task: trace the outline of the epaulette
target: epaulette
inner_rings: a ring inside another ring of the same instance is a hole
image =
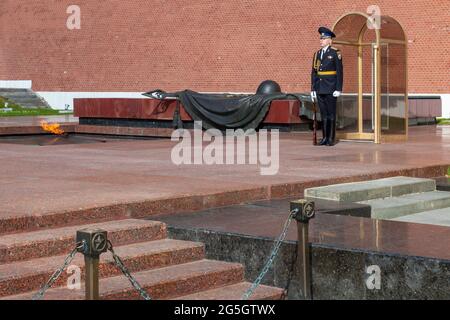
[[[342,54],[340,50],[340,49],[334,47],[330,47],[335,50],[338,58],[340,60],[342,60]]]

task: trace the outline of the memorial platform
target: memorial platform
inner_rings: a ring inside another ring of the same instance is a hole
[[[193,224],[201,222],[210,234],[218,228],[225,234],[239,233],[239,239],[259,237],[246,248],[253,251],[261,244],[264,248],[257,257],[263,262],[288,213],[285,209],[289,199],[303,197],[304,189],[332,184],[398,176],[429,178],[445,176],[450,163],[450,126],[421,126],[411,128],[408,142],[377,145],[372,143],[340,142],[334,148],[312,146],[310,132],[280,133],[280,171],[274,176],[261,176],[258,165],[174,165],[170,160],[172,148],[177,144],[167,139],[147,140],[131,139],[99,143],[38,146],[1,143],[0,159],[2,166],[0,201],[0,236],[9,238],[9,245],[2,248],[6,259],[11,247],[33,249],[34,238],[30,236],[39,232],[51,237],[65,228],[72,230],[89,224],[104,223],[130,219],[146,219],[155,220],[183,214],[183,221]],[[404,222],[375,220],[366,218],[336,215],[321,215],[314,223],[311,244],[317,248],[315,262],[325,258],[345,266],[356,259],[355,252],[363,252],[364,259],[358,261],[358,268],[371,261],[379,263],[394,263],[391,271],[397,274],[419,259],[424,270],[428,270],[432,260],[440,280],[446,277],[448,256],[445,237],[449,229],[441,226],[427,226]],[[202,211],[240,205],[232,219],[198,221]],[[41,132],[37,123],[17,119],[15,123],[1,125],[4,134],[13,126],[17,133]],[[343,288],[333,283],[337,279],[325,277],[329,269],[318,269],[317,290],[327,287]],[[206,259],[228,260],[216,247],[209,247],[208,237],[198,240],[206,244]],[[371,298],[373,293],[348,290],[350,298]],[[67,132],[77,132],[81,127],[74,118],[67,122]],[[260,264],[245,266],[254,268],[251,274],[246,273],[244,279],[252,282]],[[331,298],[339,293],[336,289],[316,296]],[[42,242],[40,252],[54,252],[54,248]],[[263,202],[283,199],[278,209]],[[295,240],[294,230],[290,230],[287,244]],[[361,275],[359,270],[356,274],[348,274],[349,279],[358,279]],[[177,234],[167,220],[171,238]],[[289,250],[279,258],[290,261]],[[151,274],[142,277],[151,285]],[[382,260],[393,255],[401,260]],[[449,292],[437,291],[447,298]],[[209,248],[214,248],[215,256],[211,256]],[[61,255],[67,248],[54,253]],[[409,255],[420,257],[413,261]],[[406,279],[399,277],[398,284]],[[276,288],[285,282],[275,283]],[[394,297],[386,293],[385,298]]]

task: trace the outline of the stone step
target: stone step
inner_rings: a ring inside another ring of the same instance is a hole
[[[406,195],[402,196],[384,199],[378,199],[361,202],[360,203],[371,205],[371,217],[377,219],[391,219],[415,213],[450,207],[450,192],[434,191],[432,192],[427,192],[423,193]]]
[[[234,263],[205,260],[202,260],[193,262],[162,268],[138,272],[134,273],[133,275],[139,283],[148,293],[152,299],[170,299],[178,296],[187,295],[202,291],[242,282],[244,275],[244,271],[242,265]],[[128,280],[124,275],[101,279],[99,282],[99,287],[101,299],[120,300],[140,299],[139,293],[133,288]],[[71,290],[65,287],[53,288],[47,291],[43,300],[83,300],[85,295],[83,283],[80,290]],[[35,291],[27,293],[18,295],[3,297],[2,300],[30,300]]]
[[[304,194],[306,198],[316,198],[346,202],[360,202],[375,199],[379,199],[417,193],[435,191],[436,189],[436,183],[434,179],[415,178],[399,176],[395,177],[360,182],[340,184],[326,186],[306,189]]]
[[[108,237],[115,246],[147,241],[157,240],[166,238],[167,234],[167,229],[164,223],[153,221],[148,221],[133,219],[127,219],[86,225],[82,225],[24,233],[13,234],[0,236],[0,264],[8,263],[65,254],[69,253],[75,246],[75,241],[76,231],[85,228],[98,228],[108,231]]]
[[[200,243],[185,241],[165,239],[147,242],[143,242],[114,248],[117,255],[122,258],[123,262],[131,272],[153,269],[204,259],[204,245]],[[47,282],[49,278],[62,264],[66,256],[62,255],[0,265],[0,297],[39,290],[43,284]],[[99,274],[101,278],[116,276],[120,274],[119,269],[114,265],[112,255],[108,252],[101,255],[99,267]],[[80,267],[82,279],[84,280],[84,258],[82,254],[77,254],[71,265]],[[67,282],[69,275],[67,272],[63,272],[54,286],[64,286]]]
[[[2,93],[0,91],[0,96],[6,98],[14,100],[15,99],[37,99],[38,97],[39,96],[34,93],[30,92],[20,92]]]
[[[5,93],[20,92],[27,92],[31,91],[29,89],[21,88],[0,88],[0,96]]]
[[[23,89],[0,89],[0,97],[4,97],[17,104],[23,107],[36,107],[51,108],[44,99],[31,90]]]
[[[245,292],[250,288],[252,284],[248,282],[242,282],[237,284],[226,286],[214,289],[175,298],[174,300],[240,300]],[[284,299],[285,295],[285,291],[284,289],[260,285],[253,294],[250,298],[250,300],[280,300]]]
[[[450,227],[450,208],[442,208],[444,209],[439,209],[427,211],[422,212],[408,215],[392,219],[394,221],[400,221],[414,223],[427,224],[445,226]]]

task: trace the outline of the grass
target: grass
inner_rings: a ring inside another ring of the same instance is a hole
[[[450,119],[442,118],[437,118],[437,125],[450,125]]]
[[[38,108],[36,109],[24,108],[19,105],[14,103],[3,97],[0,97],[0,117],[26,116],[41,116],[58,115],[62,114],[57,110],[46,108]],[[13,109],[10,111],[1,111],[1,109],[4,109],[7,102],[7,109]],[[70,113],[63,113],[66,114],[72,114]]]

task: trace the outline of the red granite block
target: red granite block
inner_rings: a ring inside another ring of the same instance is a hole
[[[74,114],[76,117],[91,118],[110,118],[133,119],[172,120],[177,104],[176,100],[166,100],[162,101],[153,99],[134,99],[112,98],[102,98],[86,99],[74,99]],[[183,121],[188,121],[192,120],[181,105],[180,114]]]
[[[140,119],[163,120],[172,120],[176,107],[177,102],[174,100],[167,100],[145,99],[98,98],[94,99],[74,99],[74,115],[83,118],[101,118],[124,119]],[[300,119],[299,114],[300,102],[295,100],[273,100],[263,123],[280,124],[295,124],[305,122]],[[192,121],[192,119],[180,103],[180,116],[183,121]]]
[[[114,247],[115,252],[120,256],[130,272],[134,272],[159,268],[200,260],[204,258],[204,245],[200,243],[166,239]],[[49,257],[0,265],[0,297],[28,292],[37,290],[46,282],[56,269],[60,267],[65,258],[64,254],[63,256],[59,256]],[[99,274],[101,278],[121,275],[120,271],[114,263],[110,252],[100,255]],[[84,259],[81,254],[77,254],[71,265],[78,266],[81,271],[81,278],[84,279]],[[54,287],[62,286],[66,285],[69,275],[67,272],[63,272]]]
[[[273,100],[268,112],[263,122],[265,123],[278,124],[295,124],[305,122],[300,119],[299,114],[300,106],[300,102],[295,100]]]
[[[31,259],[51,256],[70,252],[75,246],[75,241],[76,231],[85,228],[99,228],[108,231],[108,237],[114,245],[121,245],[143,241],[148,241],[166,238],[167,232],[165,224],[159,222],[128,219],[130,220],[120,220],[81,226],[75,226],[24,233],[0,236],[0,264]]]

